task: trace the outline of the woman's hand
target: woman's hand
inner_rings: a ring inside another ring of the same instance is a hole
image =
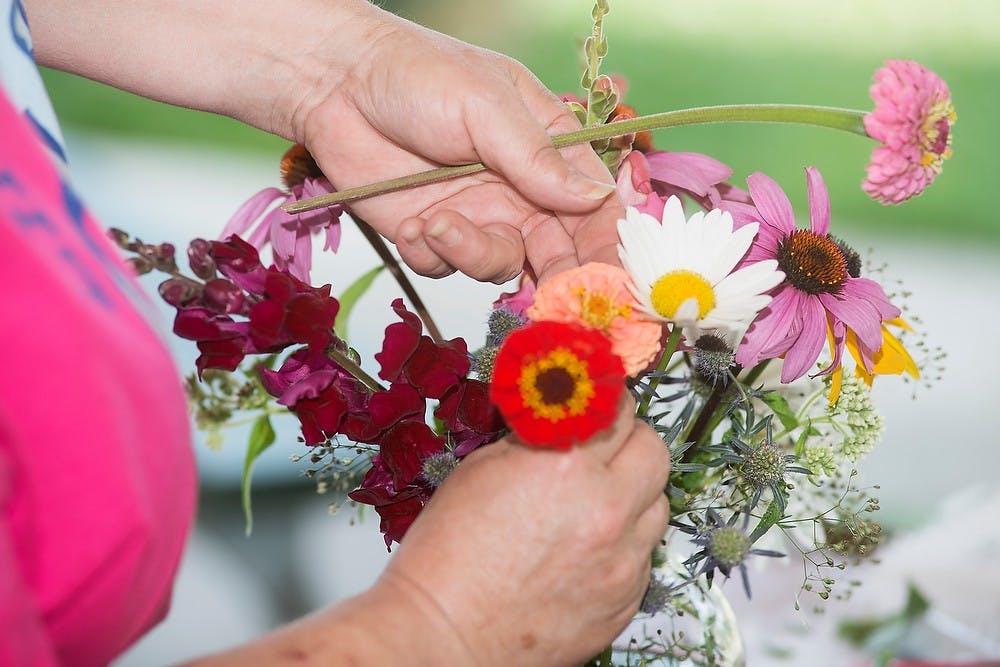
[[[408,533],[375,589],[392,590],[397,598],[439,616],[468,653],[466,659],[448,664],[519,665],[575,665],[600,652],[625,626],[636,612],[648,582],[651,551],[667,528],[669,509],[664,489],[669,471],[669,452],[655,432],[634,417],[634,404],[627,400],[614,427],[567,452],[529,449],[508,438],[483,448],[466,458],[433,496]]]
[[[574,115],[520,63],[409,23],[366,4],[357,17],[340,28],[355,33],[353,41],[365,45],[335,84],[323,76],[311,80],[292,120],[296,140],[305,143],[338,190],[447,165],[483,161],[491,171],[357,202],[352,207],[386,237],[395,242],[404,261],[424,276],[442,276],[457,270],[481,280],[502,282],[516,276],[526,262],[541,277],[592,260],[617,263],[615,222],[622,214],[609,173],[588,145],[565,150],[562,154],[551,146],[551,136],[580,128]],[[326,58],[333,61],[343,56],[342,47],[331,37]]]

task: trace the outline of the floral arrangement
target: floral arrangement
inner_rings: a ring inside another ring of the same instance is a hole
[[[862,187],[877,202],[897,204],[918,194],[934,180],[949,154],[954,113],[947,86],[936,74],[911,61],[889,61],[875,73],[871,112],[784,105],[710,107],[642,116],[620,101],[623,82],[597,71],[607,46],[602,27],[608,4],[597,0],[593,33],[586,42],[585,96],[563,98],[582,120],[583,130],[554,139],[557,146],[590,141],[614,174],[627,214],[618,224],[622,268],[590,263],[536,285],[530,274],[483,311],[489,326],[477,350],[460,338],[445,340],[382,238],[351,214],[408,297],[389,304],[398,320],[386,328],[374,377],[344,337],[342,325],[382,266],[361,277],[335,298],[331,286],[309,285],[313,234],[325,232],[325,249],[336,251],[351,199],[449,177],[449,167],[355,192],[336,193],[303,146],[292,147],[280,163],[285,188],[266,188],[237,211],[219,240],[193,240],[186,251],[191,274],[181,273],[169,245],[149,245],[114,232],[139,274],[156,270],[169,274],[158,292],[175,309],[174,334],[196,342],[200,355],[188,386],[195,419],[214,434],[239,411],[256,414],[247,455],[244,495],[249,519],[249,477],[254,459],[276,440],[271,415],[289,411],[300,423],[301,457],[321,491],[336,489],[377,512],[386,546],[401,541],[430,496],[469,453],[512,431],[525,446],[566,449],[609,426],[626,391],[634,397],[637,415],[655,428],[672,455],[669,495],[672,517],[638,621],[594,663],[732,664],[739,659],[738,638],[719,624],[718,577],[738,577],[749,596],[748,560],[798,551],[807,567],[799,595],[834,595],[835,573],[879,542],[879,526],[870,518],[879,501],[856,484],[856,464],[877,443],[883,426],[869,390],[876,375],[921,374],[903,340],[914,334],[898,303],[866,269],[861,256],[835,230],[827,188],[818,169],[805,167],[809,226],[802,227],[781,185],[761,172],[746,177],[746,190],[731,181],[732,169],[707,155],[655,149],[649,130],[672,125],[732,120],[805,123],[853,132],[876,142]],[[692,617],[703,622],[697,633],[683,627]],[[266,265],[258,253],[269,245],[273,263]]]

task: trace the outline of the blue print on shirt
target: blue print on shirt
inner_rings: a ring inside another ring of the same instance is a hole
[[[11,6],[9,17],[9,25],[12,37],[16,45],[30,58],[34,60],[32,45],[28,33],[27,17],[23,6],[21,0],[14,0]]]

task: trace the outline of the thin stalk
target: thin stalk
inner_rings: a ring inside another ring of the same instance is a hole
[[[607,52],[607,41],[603,31],[603,21],[610,8],[606,0],[598,0],[591,13],[594,20],[591,37],[585,43],[585,54],[587,58],[586,68],[581,83],[587,92],[587,106],[585,127],[591,127],[602,123],[604,119],[598,116],[595,107],[595,84],[599,75],[600,66],[604,56]]]
[[[687,436],[686,440],[694,440],[697,445],[705,444],[724,417],[726,411],[719,406],[728,386],[718,385],[713,391]],[[766,367],[770,360],[766,360],[753,367],[741,382],[749,387],[757,379]],[[693,447],[689,451],[697,449]],[[742,387],[739,388],[742,394]]]
[[[679,344],[682,332],[682,328],[674,324],[667,342],[662,353],[656,371],[664,372]],[[652,377],[649,383],[649,392],[644,395],[636,412],[637,416],[643,417],[647,415],[648,409],[654,395],[659,385],[660,381],[660,377]]]
[[[342,352],[333,348],[329,348],[325,351],[329,357],[340,366],[365,385],[371,392],[377,392],[387,390],[378,381],[367,373],[355,362]]]
[[[395,257],[391,252],[380,234],[361,218],[352,213],[352,217],[367,240],[375,250],[410,302],[427,331],[429,336],[437,343],[441,343],[443,338],[429,311]]]
[[[864,111],[807,105],[762,104],[701,107],[665,112],[590,127],[553,137],[553,146],[560,148],[607,139],[641,131],[688,125],[728,122],[756,122],[804,124],[830,128],[867,136],[863,123]],[[411,175],[288,203],[281,207],[288,213],[300,213],[415,187],[439,182],[484,171],[487,167],[480,163],[443,167]]]

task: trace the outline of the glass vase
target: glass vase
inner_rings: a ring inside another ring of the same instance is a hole
[[[653,614],[640,614],[615,641],[612,663],[616,666],[662,665],[673,667],[703,666],[722,667],[744,667],[746,663],[744,646],[735,614],[718,580],[710,587],[703,575],[673,592],[663,609]],[[678,584],[690,578],[682,562],[683,557],[669,549],[666,560],[662,566],[654,568],[652,575],[668,586]]]

